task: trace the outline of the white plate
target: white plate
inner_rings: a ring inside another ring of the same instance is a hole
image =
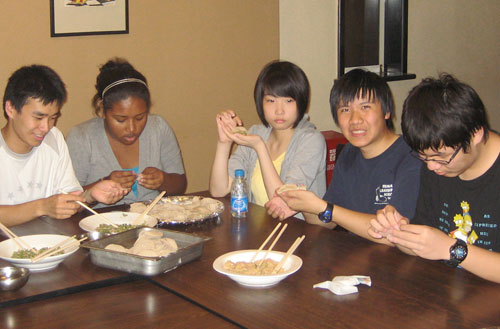
[[[247,275],[235,273],[227,270],[223,266],[226,261],[238,262],[240,261],[249,262],[258,250],[241,250],[224,254],[216,259],[213,264],[213,268],[218,272],[227,276],[242,285],[252,287],[266,287],[274,285],[278,283],[285,278],[299,270],[302,265],[302,260],[299,256],[291,255],[286,261],[282,268],[285,271],[283,273],[268,275]],[[285,254],[284,252],[272,251],[265,257],[279,262]],[[255,261],[262,259],[266,251],[261,251],[255,259]]]
[[[132,224],[134,220],[142,214],[127,212],[108,212],[106,213],[102,213],[100,214],[113,223],[118,225],[121,224]],[[100,224],[107,224],[100,216],[96,215],[92,215],[82,219],[79,223],[80,228],[88,232],[94,232]],[[147,227],[152,227],[158,223],[156,219],[148,215],[143,217]]]
[[[78,250],[80,246],[75,246],[64,251],[65,254],[49,256],[33,264],[30,259],[21,259],[11,258],[13,252],[20,249],[14,240],[10,239],[0,242],[0,258],[16,266],[27,268],[33,272],[47,271],[54,268],[65,259]],[[69,238],[69,236],[48,234],[39,234],[37,235],[30,235],[20,237],[28,244],[32,247],[39,249],[46,247],[51,247]]]

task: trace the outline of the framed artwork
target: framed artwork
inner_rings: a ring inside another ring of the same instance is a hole
[[[128,7],[128,0],[50,0],[51,28],[51,37],[81,36],[86,35],[121,34],[129,34]]]

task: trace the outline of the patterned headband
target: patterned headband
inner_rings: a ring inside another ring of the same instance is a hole
[[[106,92],[110,89],[116,86],[124,83],[128,83],[135,82],[143,84],[147,89],[147,83],[142,80],[135,78],[126,78],[114,82],[105,87],[101,95],[101,99],[103,99]]]

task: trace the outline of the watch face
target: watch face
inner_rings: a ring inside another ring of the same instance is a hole
[[[457,248],[455,250],[455,257],[459,260],[464,260],[467,254],[466,250],[461,246],[457,246]]]
[[[320,214],[320,220],[325,223],[327,223],[331,221],[332,217],[332,212],[328,210],[327,210]]]

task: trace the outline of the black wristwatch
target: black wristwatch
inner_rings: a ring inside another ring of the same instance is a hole
[[[322,222],[327,223],[331,222],[332,218],[332,213],[334,206],[332,203],[328,202],[327,201],[327,205],[326,209],[318,214],[318,217]]]
[[[444,262],[449,266],[456,267],[467,257],[468,251],[467,243],[462,240],[458,239],[457,238],[455,244],[451,246],[449,250],[450,252],[450,259]]]

